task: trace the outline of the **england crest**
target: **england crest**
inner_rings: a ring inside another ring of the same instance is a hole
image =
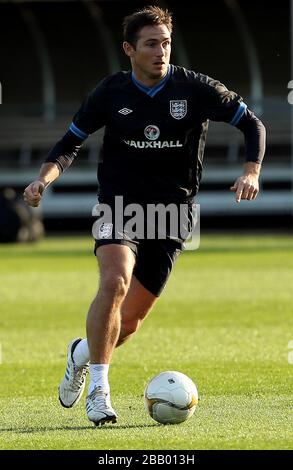
[[[187,100],[170,100],[170,113],[172,117],[178,120],[182,119],[186,116],[187,112]]]

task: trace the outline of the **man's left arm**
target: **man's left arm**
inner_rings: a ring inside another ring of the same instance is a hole
[[[242,176],[238,177],[234,183],[230,188],[231,191],[235,192],[235,197],[237,204],[242,200],[253,200],[256,198],[259,191],[259,178],[262,162],[265,152],[266,131],[263,124],[250,110],[246,109],[243,115],[236,126],[244,135],[246,156],[246,162],[244,165],[244,172]]]
[[[235,196],[236,202],[239,203],[241,199],[248,200],[252,200],[256,198],[259,191],[259,177],[261,166],[260,164],[252,162],[246,162],[244,166],[244,174],[236,179],[235,183],[230,188],[230,190],[236,193]]]

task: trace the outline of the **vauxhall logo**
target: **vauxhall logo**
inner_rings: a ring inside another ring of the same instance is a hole
[[[161,141],[157,140],[160,135],[160,129],[155,125],[150,124],[144,130],[144,134],[148,141],[144,141],[124,140],[123,142],[129,146],[139,149],[143,149],[152,148],[150,149],[159,148],[171,148],[182,147],[183,145],[179,140],[175,141]]]
[[[144,134],[149,140],[153,141],[157,139],[158,139],[159,135],[160,135],[160,131],[158,127],[154,125],[148,125],[144,130]]]

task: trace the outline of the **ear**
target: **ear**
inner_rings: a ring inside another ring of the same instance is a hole
[[[125,41],[124,43],[123,41],[123,48],[126,55],[131,58],[133,55],[135,51],[134,47],[129,43]]]

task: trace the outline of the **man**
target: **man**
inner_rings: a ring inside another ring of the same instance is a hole
[[[172,18],[170,13],[157,7],[148,7],[124,18],[124,51],[131,61],[132,72],[119,72],[104,79],[88,96],[75,116],[69,130],[51,151],[41,169],[39,177],[25,189],[24,198],[30,206],[38,206],[44,191],[72,162],[84,140],[93,132],[105,125],[105,134],[98,171],[99,189],[99,201],[115,211],[115,198],[122,196],[127,203],[141,204],[144,208],[151,203],[191,204],[198,189],[201,174],[204,145],[209,119],[230,123],[243,132],[246,146],[246,161],[243,175],[238,178],[230,189],[236,193],[236,201],[255,199],[258,193],[258,179],[265,146],[265,130],[262,124],[245,105],[239,95],[226,89],[223,84],[204,75],[169,64],[171,48]],[[128,236],[125,229],[118,237],[112,220],[100,225],[96,236],[95,251],[100,271],[99,290],[89,309],[87,320],[87,339],[78,338],[69,343],[66,373],[59,387],[59,398],[62,405],[69,408],[77,404],[84,390],[86,373],[90,368],[90,381],[86,409],[89,420],[97,425],[106,422],[116,422],[117,415],[111,405],[108,372],[114,348],[122,344],[136,332],[158,298],[165,285],[176,258],[183,248],[184,237],[173,238],[168,230],[165,239],[140,239]]]

